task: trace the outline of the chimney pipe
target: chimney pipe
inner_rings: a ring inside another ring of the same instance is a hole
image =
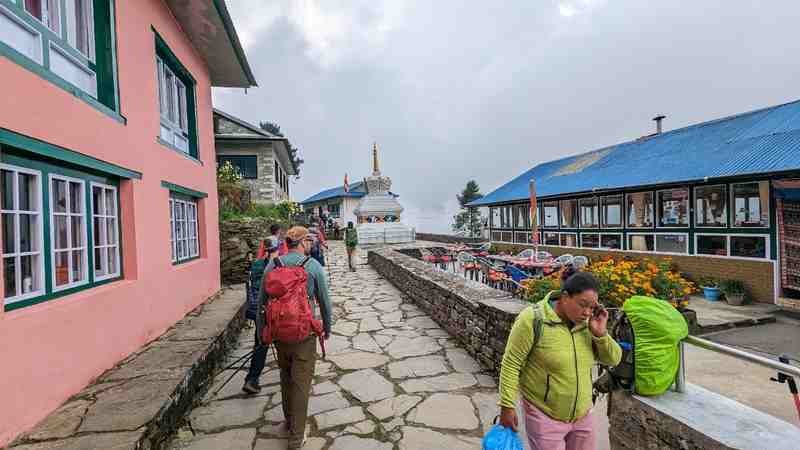
[[[662,121],[667,117],[664,115],[660,115],[653,118],[653,119],[656,123],[656,134],[661,134],[662,132]]]

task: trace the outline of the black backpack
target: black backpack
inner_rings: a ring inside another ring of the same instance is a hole
[[[635,373],[635,365],[634,350],[635,340],[634,331],[631,323],[624,312],[620,311],[619,315],[615,321],[611,331],[611,336],[620,346],[622,350],[622,355],[620,363],[614,367],[610,367],[600,366],[600,374],[598,378],[594,383],[593,402],[599,394],[607,394],[614,390],[623,390],[634,391]]]

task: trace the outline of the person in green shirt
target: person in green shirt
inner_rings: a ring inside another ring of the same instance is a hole
[[[525,414],[525,428],[531,448],[542,450],[590,450],[595,448],[594,427],[592,415],[592,369],[597,361],[608,366],[616,366],[621,358],[621,348],[607,333],[608,312],[598,302],[598,282],[591,274],[567,268],[561,290],[553,291],[539,302],[523,310],[516,319],[509,336],[502,361],[499,386],[500,425],[517,430],[518,420],[515,408],[518,391],[522,393],[522,404]]]
[[[345,243],[347,250],[348,261],[348,265],[351,271],[356,272],[355,265],[353,259],[356,248],[358,244],[358,239],[357,232],[352,221],[349,221],[345,233]]]

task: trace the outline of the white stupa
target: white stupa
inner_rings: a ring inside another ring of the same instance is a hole
[[[378,162],[378,151],[377,144],[373,145],[373,172],[371,176],[366,178],[367,194],[361,199],[359,204],[354,211],[358,221],[357,229],[359,244],[388,244],[414,242],[415,238],[414,230],[401,222],[401,214],[404,209],[397,200],[396,196],[391,193],[391,178],[381,175]]]

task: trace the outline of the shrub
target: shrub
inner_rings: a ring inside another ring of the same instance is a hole
[[[720,281],[712,277],[702,277],[700,280],[700,286],[702,287],[715,288],[719,288],[720,286]]]
[[[556,290],[560,290],[561,284],[560,279],[560,275],[555,274],[550,276],[541,278],[532,278],[522,281],[522,298],[533,303],[541,300],[550,292]]]
[[[739,280],[725,280],[720,283],[720,289],[727,295],[741,295],[745,293],[745,287],[743,282]]]

